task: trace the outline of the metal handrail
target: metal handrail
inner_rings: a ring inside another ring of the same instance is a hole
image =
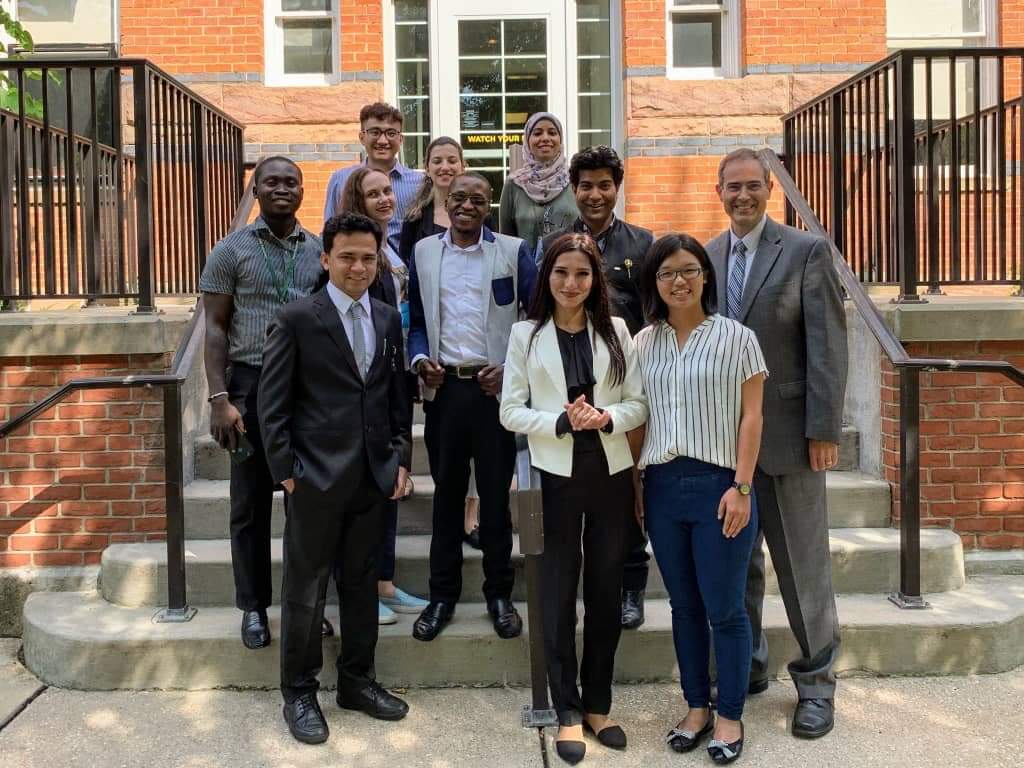
[[[920,594],[920,535],[919,376],[921,372],[950,371],[968,373],[1000,373],[1015,383],[1024,386],[1024,372],[1006,361],[970,360],[912,357],[908,354],[901,341],[888,326],[828,233],[822,225],[774,150],[766,148],[759,151],[760,156],[767,162],[783,190],[785,197],[810,232],[826,239],[830,247],[833,263],[845,291],[887,357],[900,374],[900,589],[889,598],[900,607],[911,608],[928,607]]]
[[[181,335],[169,371],[161,374],[148,373],[120,376],[83,378],[71,380],[22,413],[0,424],[0,440],[77,391],[96,389],[115,389],[135,387],[161,387],[163,392],[165,495],[168,607],[157,615],[157,621],[189,621],[197,611],[187,605],[184,548],[183,464],[181,388],[187,379],[199,350],[205,325],[203,301],[201,295],[197,300],[192,316]],[[251,185],[251,175],[243,186],[244,191],[235,209],[230,232],[235,232],[247,223],[256,200],[249,192]]]

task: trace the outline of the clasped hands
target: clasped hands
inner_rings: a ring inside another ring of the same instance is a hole
[[[572,402],[565,404],[564,407],[573,431],[579,431],[591,429],[598,430],[603,429],[609,422],[611,417],[609,412],[599,410],[587,402],[585,396],[581,395]]]

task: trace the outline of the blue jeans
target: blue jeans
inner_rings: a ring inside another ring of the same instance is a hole
[[[749,560],[758,527],[756,503],[752,498],[750,523],[732,540],[722,534],[723,521],[716,518],[719,502],[734,480],[734,471],[682,456],[664,464],[647,466],[644,481],[645,514],[651,543],[670,598],[674,643],[684,696],[690,708],[708,707],[710,696],[710,649],[709,626],[713,632],[718,681],[718,712],[727,719],[741,719],[751,668],[752,636],[744,601]]]

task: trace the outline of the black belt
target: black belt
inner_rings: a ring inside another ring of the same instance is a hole
[[[444,365],[443,368],[446,375],[453,376],[459,379],[475,379],[478,374],[488,366],[482,365]]]

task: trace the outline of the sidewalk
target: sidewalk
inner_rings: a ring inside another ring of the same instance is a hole
[[[278,691],[133,692],[89,693],[48,688],[0,734],[0,764],[14,768],[165,768],[321,768],[495,768],[539,768],[543,765],[537,735],[519,726],[519,711],[530,695],[526,689],[462,688],[442,690],[413,690],[404,694],[411,706],[410,716],[400,724],[383,723],[336,708],[328,691],[320,699],[333,734],[325,747],[309,747],[292,741],[281,719]],[[737,765],[796,768],[896,766],[950,768],[954,766],[1017,767],[1024,744],[1024,667],[1006,674],[966,678],[843,679],[836,731],[816,742],[796,741],[786,731],[794,697],[789,683],[773,683],[766,694],[750,700],[746,714],[747,750]],[[624,754],[606,750],[591,739],[583,766],[624,768],[711,765],[704,751],[678,756],[663,744],[663,735],[680,715],[681,698],[674,685],[618,686],[614,710],[629,735],[630,747]],[[0,722],[37,688],[35,680],[15,663],[18,640],[0,640]],[[549,765],[562,766],[549,742]]]

